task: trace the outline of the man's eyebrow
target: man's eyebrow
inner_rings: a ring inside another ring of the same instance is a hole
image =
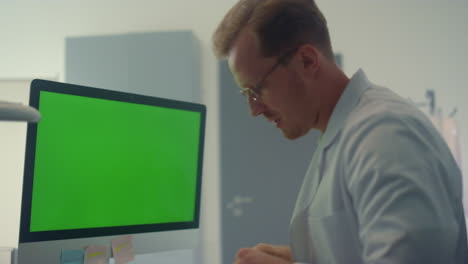
[[[238,77],[237,74],[233,74],[233,75],[235,82],[239,87],[244,88],[248,88],[248,84],[246,83],[241,82]]]
[[[250,88],[248,84],[246,83],[238,83],[239,86],[243,88]]]

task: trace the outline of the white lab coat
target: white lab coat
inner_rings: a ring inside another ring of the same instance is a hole
[[[326,264],[432,264],[468,263],[466,229],[463,211],[461,173],[446,144],[427,117],[413,105],[388,89],[370,83],[361,69],[351,79],[334,110],[326,130],[322,136],[302,185],[290,225],[290,236],[293,255],[297,263]]]

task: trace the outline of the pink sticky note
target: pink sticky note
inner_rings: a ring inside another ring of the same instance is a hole
[[[134,236],[130,235],[125,235],[127,236],[121,236],[113,239],[111,243],[112,245],[112,250],[115,261],[115,264],[125,264],[130,262],[134,260],[135,259],[133,245],[132,241]]]
[[[105,246],[89,246],[86,248],[85,255],[85,264],[107,264],[107,247]]]

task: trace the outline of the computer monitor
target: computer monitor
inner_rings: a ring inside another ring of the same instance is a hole
[[[199,241],[199,218],[206,109],[204,105],[42,80],[34,80],[31,85],[30,104],[42,113],[42,121],[37,124],[28,124],[18,255],[18,264],[35,263],[59,264],[61,251],[68,249],[82,249],[89,245],[110,245],[111,239],[119,235],[134,234],[134,248],[136,254],[196,248]]]

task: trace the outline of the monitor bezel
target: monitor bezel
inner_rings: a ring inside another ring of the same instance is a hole
[[[50,92],[95,98],[169,108],[196,112],[200,113],[200,130],[196,190],[194,220],[188,222],[166,223],[123,226],[90,228],[49,231],[30,232],[32,198],[35,156],[37,129],[38,124],[29,123],[27,127],[27,131],[23,186],[21,209],[19,242],[24,243],[57,240],[120,235],[152,232],[171,231],[189,229],[194,229],[199,227],[203,161],[206,114],[206,107],[201,104],[180,101],[156,97],[90,87],[86,86],[36,79],[31,82],[29,105],[40,110],[40,92]]]

